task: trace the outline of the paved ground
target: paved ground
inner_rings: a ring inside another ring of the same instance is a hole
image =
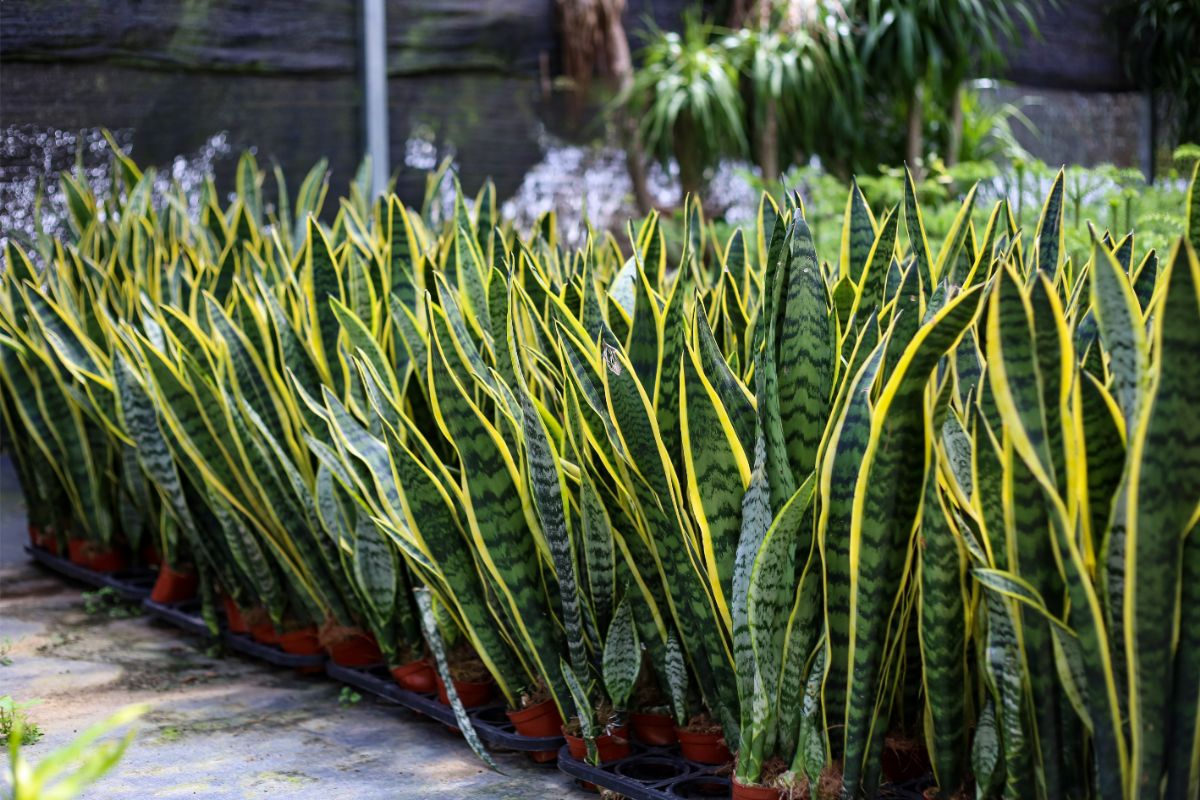
[[[30,563],[21,548],[27,539],[23,506],[12,465],[0,458],[0,648],[7,648],[6,666],[0,666],[0,694],[42,701],[27,713],[45,732],[45,739],[27,750],[33,759],[127,703],[148,702],[153,706],[119,769],[86,792],[88,800],[197,797],[215,800],[269,796],[302,800],[401,800],[423,798],[493,798],[511,800],[595,797],[578,790],[557,769],[535,766],[518,754],[496,754],[503,775],[487,770],[456,735],[416,715],[366,699],[352,705],[339,704],[339,686],[324,678],[306,678],[235,656],[205,655],[196,640],[145,617],[115,618],[106,610],[88,612],[82,590]]]

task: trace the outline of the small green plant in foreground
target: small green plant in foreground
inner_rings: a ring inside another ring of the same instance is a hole
[[[26,744],[33,744],[42,738],[43,734],[39,726],[27,719],[24,710],[40,701],[33,701],[19,702],[9,695],[0,696],[0,744],[7,743],[15,730],[21,730],[23,739]]]
[[[357,704],[362,700],[362,696],[357,692],[348,686],[343,686],[340,691],[338,701],[340,706],[351,706]]]
[[[96,591],[83,593],[85,612],[89,615],[103,615],[111,619],[125,619],[139,616],[141,612],[140,607],[135,604],[127,602],[116,590],[110,587],[105,587]]]
[[[9,760],[4,782],[11,800],[70,800],[81,795],[84,789],[112,770],[123,756],[135,733],[130,729],[119,739],[103,739],[106,735],[131,723],[146,712],[147,705],[136,705],[126,707],[107,719],[92,726],[70,743],[43,756],[35,766],[23,755],[22,746],[30,743],[30,730],[18,719],[7,739]],[[1,702],[10,698],[0,698]]]

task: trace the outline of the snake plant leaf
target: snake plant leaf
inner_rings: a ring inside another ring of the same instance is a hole
[[[724,269],[728,272],[737,286],[741,287],[745,285],[747,264],[749,259],[744,235],[741,228],[737,228],[731,236],[726,247],[723,260]]]
[[[1186,222],[1185,228],[1186,232],[1186,237],[1191,247],[1193,252],[1200,253],[1200,160],[1193,165],[1191,178],[1189,182],[1185,206]]]
[[[273,436],[282,442],[290,441],[283,424],[286,413],[281,407],[275,392],[271,391],[273,376],[260,356],[253,348],[240,328],[234,324],[220,305],[210,294],[205,297],[209,317],[217,333],[227,348],[232,371],[231,376],[235,390],[243,397],[267,424]]]
[[[845,706],[846,670],[850,631],[850,532],[855,486],[870,435],[870,392],[880,366],[887,340],[886,336],[876,346],[854,376],[845,405],[833,425],[830,441],[818,472],[819,509],[818,538],[825,570],[825,587],[826,673],[822,685],[823,709],[830,726],[843,717]]]
[[[665,649],[665,667],[667,687],[676,723],[681,727],[687,723],[687,700],[688,674],[682,644],[673,627],[668,633]]]
[[[906,233],[908,237],[910,253],[915,261],[922,291],[930,291],[937,276],[932,272],[934,267],[924,224],[917,197],[914,178],[909,168],[905,165],[905,178],[903,196],[903,209]]]
[[[964,558],[957,536],[951,527],[938,485],[937,460],[931,460],[927,473],[923,501],[918,573],[920,588],[918,596],[919,632],[926,705],[926,735],[936,780],[943,794],[955,792],[965,780],[963,769],[967,747],[967,636],[967,597],[963,580]]]
[[[992,797],[1004,778],[1003,746],[1001,740],[1001,733],[997,725],[995,713],[995,703],[990,692],[985,698],[984,704],[978,720],[972,746],[971,763],[979,796]]]
[[[460,224],[456,231],[453,248],[453,272],[449,275],[455,281],[463,299],[464,317],[476,335],[490,336],[487,280],[490,275],[490,267],[485,260],[473,235]]]
[[[731,698],[720,693],[732,691],[732,682],[715,680],[713,673],[729,672],[728,655],[705,582],[694,566],[698,560],[693,532],[685,527],[681,512],[682,494],[658,432],[651,405],[627,358],[615,347],[606,343],[606,366],[602,371],[608,408],[630,463],[642,480],[633,479],[633,488],[652,533],[650,542],[657,556],[662,584],[669,594],[684,648],[692,657],[701,690],[713,711],[720,713],[736,707]]]
[[[1007,462],[1022,462],[1031,479],[1012,481],[1013,490],[1039,484],[1070,601],[1068,621],[1079,637],[1088,683],[1094,689],[1088,693],[1089,714],[1094,724],[1098,792],[1101,797],[1119,797],[1128,765],[1115,678],[1116,671],[1103,613],[1078,544],[1077,522],[1072,522],[1051,473],[1052,465],[1048,452],[1042,398],[1039,390],[1037,356],[1031,349],[1032,311],[1010,266],[1003,269],[991,293],[986,326],[989,382],[1003,425]],[[1059,330],[1059,357],[1067,363],[1071,356],[1060,347],[1066,337],[1065,324],[1054,293],[1049,293],[1049,309]],[[1034,583],[1044,596],[1048,596],[1045,586]]]
[[[595,766],[599,764],[599,755],[595,737],[602,735],[598,729],[595,721],[593,708],[588,689],[584,687],[583,682],[574,672],[570,665],[564,660],[560,659],[560,669],[563,681],[568,689],[576,712],[575,717],[579,723],[581,735],[585,742],[588,762]]]
[[[500,630],[488,606],[469,545],[456,511],[456,506],[448,491],[412,451],[395,439],[390,439],[389,446],[396,485],[401,497],[403,513],[401,521],[407,536],[414,539],[422,552],[436,565],[440,578],[452,594],[453,600],[477,653],[487,666],[510,705],[515,704],[519,692],[527,683],[518,658]]]
[[[695,317],[695,327],[698,353],[702,364],[704,376],[718,396],[741,445],[743,452],[750,453],[754,449],[756,418],[753,398],[749,390],[733,371],[725,360],[704,315],[698,312]]]
[[[885,354],[883,371],[885,381],[891,376],[899,361],[900,357],[923,323],[922,316],[922,297],[919,277],[916,265],[911,265],[902,272],[902,279],[892,299],[890,321],[892,325],[892,331]]]
[[[838,276],[843,278],[847,277],[856,284],[860,284],[877,234],[875,219],[857,183],[856,178],[852,178],[843,217],[843,221]]]
[[[830,300],[817,260],[811,234],[805,220],[797,214],[790,232],[790,249],[777,334],[777,361],[779,408],[789,461],[796,481],[801,481],[813,470],[818,445],[824,428],[832,393],[837,344],[834,318],[831,313]]]
[[[1196,795],[1200,788],[1200,759],[1196,755],[1200,749],[1200,646],[1200,536],[1194,525],[1183,545],[1180,580],[1180,624],[1173,678],[1172,703],[1169,722],[1170,738],[1168,748],[1165,796],[1171,800],[1183,800]]]
[[[434,658],[435,666],[455,715],[458,729],[478,757],[493,770],[500,771],[480,739],[454,685],[450,671],[444,643],[435,620],[432,598],[428,590],[417,589],[415,593],[420,613],[420,619],[426,641]]]
[[[680,427],[681,400],[680,377],[685,338],[684,311],[686,292],[683,280],[677,280],[667,300],[661,319],[660,362],[655,402],[656,420],[666,450],[677,473],[682,471],[682,461]]]
[[[431,365],[434,413],[462,463],[461,479],[467,527],[482,561],[502,593],[502,599],[517,626],[517,634],[528,657],[540,666],[538,671],[556,697],[560,708],[568,708],[567,696],[552,659],[562,648],[561,639],[552,621],[542,591],[537,550],[523,506],[525,501],[514,460],[496,429],[466,393],[463,386],[450,370],[442,337],[435,332],[432,341]]]
[[[354,533],[353,552],[354,576],[369,604],[375,618],[385,623],[391,620],[395,610],[397,592],[399,587],[398,567],[393,552],[376,527],[365,514],[359,514]]]
[[[700,537],[709,581],[727,627],[733,626],[728,611],[734,592],[732,585],[735,559],[742,525],[742,499],[750,482],[750,465],[731,422],[713,388],[702,374],[697,354],[690,350],[684,357],[682,420],[683,450],[687,494]]]
[[[195,531],[195,525],[187,505],[183,487],[172,454],[159,425],[151,399],[140,382],[136,372],[124,354],[117,353],[113,362],[113,376],[119,399],[119,411],[124,428],[135,442],[138,460],[175,518],[176,522],[190,533]]]
[[[972,236],[971,219],[978,183],[972,185],[953,220],[939,252],[932,273],[937,282],[948,280],[952,283],[959,283],[966,273],[958,274],[958,268],[965,255],[973,264],[975,257],[974,251],[969,249],[969,241]]]
[[[850,617],[845,744],[845,785],[852,793],[860,790],[865,759],[882,732],[875,729],[884,722],[874,712],[882,666],[881,657],[889,637],[885,627],[904,568],[904,554],[918,510],[923,450],[919,445],[925,429],[920,399],[931,372],[943,355],[954,347],[977,313],[980,291],[976,288],[960,293],[914,336],[887,382],[872,413],[870,435],[855,486],[850,531]]]
[[[615,708],[621,710],[625,708],[632,693],[641,666],[641,649],[631,607],[627,599],[623,599],[612,618],[604,643],[602,663],[602,671],[605,687]]]
[[[807,513],[813,497],[815,480],[811,474],[784,506],[761,538],[748,566],[735,572],[735,584],[745,585],[744,611],[735,615],[735,619],[744,619],[745,635],[750,639],[751,659],[738,659],[739,678],[744,670],[753,674],[752,691],[763,698],[749,702],[742,700],[741,748],[739,752],[738,775],[744,782],[757,783],[764,757],[772,750],[776,738],[779,711],[777,700],[784,658],[788,619],[793,597],[797,552],[806,556],[811,550],[812,525]],[[806,639],[792,645],[800,652],[809,653],[818,633],[815,625],[810,623],[805,631],[795,630],[797,637]],[[816,603],[811,603],[809,613],[815,622]],[[816,581],[806,568],[803,580]],[[734,602],[735,611],[743,605],[739,595]],[[742,582],[736,580],[743,571],[748,573]],[[767,709],[767,714],[757,713],[763,706]],[[752,534],[742,540],[755,541]],[[735,642],[739,632],[735,627]],[[743,546],[739,542],[739,556]]]
[[[888,210],[879,222],[878,231],[858,282],[859,291],[854,310],[855,315],[861,310],[873,310],[882,303],[884,298],[888,271],[890,267],[896,243],[900,213],[898,209],[894,208]]]
[[[1064,248],[1064,238],[1063,221],[1064,170],[1060,168],[1055,178],[1040,215],[1035,235],[1036,251],[1035,269],[1044,273],[1052,280],[1058,279],[1060,258]]]
[[[1130,431],[1138,414],[1138,403],[1143,391],[1149,355],[1141,313],[1141,307],[1127,276],[1109,250],[1098,243],[1093,229],[1093,240],[1091,270],[1091,292],[1094,313],[1099,324],[1101,340],[1109,357],[1109,369],[1112,376],[1113,392],[1123,413],[1125,430]]]
[[[342,376],[339,366],[335,363],[337,356],[337,341],[340,328],[330,305],[330,299],[341,299],[343,295],[341,275],[334,249],[318,222],[311,216],[307,221],[302,281],[309,317],[313,325],[314,333],[310,342],[323,378],[339,387]]]
[[[828,755],[821,703],[821,686],[825,673],[825,660],[828,649],[820,642],[812,659],[804,689],[802,704],[800,708],[798,741],[791,768],[793,772],[804,775],[811,786],[817,783],[827,763]]]
[[[1080,387],[1081,391],[1080,416],[1087,467],[1087,493],[1089,533],[1087,540],[1093,557],[1098,557],[1105,548],[1104,537],[1116,529],[1108,528],[1114,503],[1124,470],[1126,451],[1121,422],[1121,413],[1114,399],[1093,375],[1080,371]],[[1117,545],[1114,550],[1121,553],[1123,558],[1123,546]]]
[[[1018,646],[1010,614],[1010,607],[997,595],[989,593],[986,597],[987,614],[986,663],[985,668],[994,693],[995,713],[1002,743],[1004,787],[1003,795],[1006,800],[1018,800],[1035,781],[1032,757],[1032,746],[1023,723],[1023,714],[1027,713],[1023,699]]]
[[[609,624],[612,617],[616,591],[616,558],[611,521],[590,475],[584,469],[580,483],[580,520],[588,594],[590,598],[596,625],[601,628]]]
[[[387,228],[388,234],[386,263],[389,265],[390,283],[388,294],[397,296],[403,304],[411,310],[416,310],[418,287],[414,277],[420,273],[420,249],[408,211],[398,196],[392,195],[389,200]]]
[[[1183,759],[1190,766],[1188,748],[1196,743],[1194,707],[1191,727],[1174,733],[1161,723],[1172,715],[1180,571],[1184,537],[1193,525],[1200,489],[1200,374],[1191,369],[1160,369],[1146,397],[1146,405],[1130,441],[1126,518],[1124,623],[1130,687],[1131,781],[1143,797],[1150,788],[1159,786],[1171,760]],[[1154,346],[1163,364],[1172,364],[1200,350],[1200,260],[1183,239],[1175,247],[1164,280],[1165,293],[1154,319]],[[1183,741],[1170,742],[1172,732]],[[1178,763],[1172,772],[1185,773]]]
[[[571,532],[571,521],[567,511],[568,493],[560,456],[542,416],[535,407],[529,388],[520,374],[520,363],[516,348],[516,331],[510,314],[506,336],[511,359],[518,369],[516,389],[519,395],[522,414],[522,428],[530,492],[541,529],[549,548],[554,571],[557,579],[564,626],[572,668],[581,673],[587,670],[587,662],[580,598],[580,582],[577,573],[577,557]]]
[[[662,367],[663,327],[662,315],[658,300],[652,293],[649,275],[638,268],[634,285],[635,308],[626,351],[640,382],[650,397],[658,397],[658,383]]]

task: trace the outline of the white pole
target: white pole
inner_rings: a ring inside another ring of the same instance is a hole
[[[386,49],[387,45],[385,17],[385,0],[363,0],[363,38],[366,153],[371,159],[372,192],[375,197],[385,191],[390,171]]]

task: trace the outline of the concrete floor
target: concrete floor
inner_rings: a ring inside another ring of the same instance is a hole
[[[31,759],[70,740],[76,733],[128,703],[147,702],[153,707],[138,725],[138,735],[117,770],[85,792],[87,800],[200,797],[218,800],[269,796],[302,800],[402,800],[408,798],[502,798],[512,800],[596,797],[580,790],[553,767],[537,767],[520,754],[494,754],[503,774],[488,771],[457,735],[412,713],[365,698],[351,705],[339,704],[340,686],[322,677],[307,678],[233,655],[205,654],[198,640],[143,616],[116,618],[104,611],[88,613],[81,589],[29,562],[22,549],[27,540],[25,514],[17,480],[8,459],[0,457],[0,649],[7,647],[8,666],[0,666],[0,694],[12,694],[18,701],[39,700],[26,714],[46,732],[43,740],[27,749]]]

